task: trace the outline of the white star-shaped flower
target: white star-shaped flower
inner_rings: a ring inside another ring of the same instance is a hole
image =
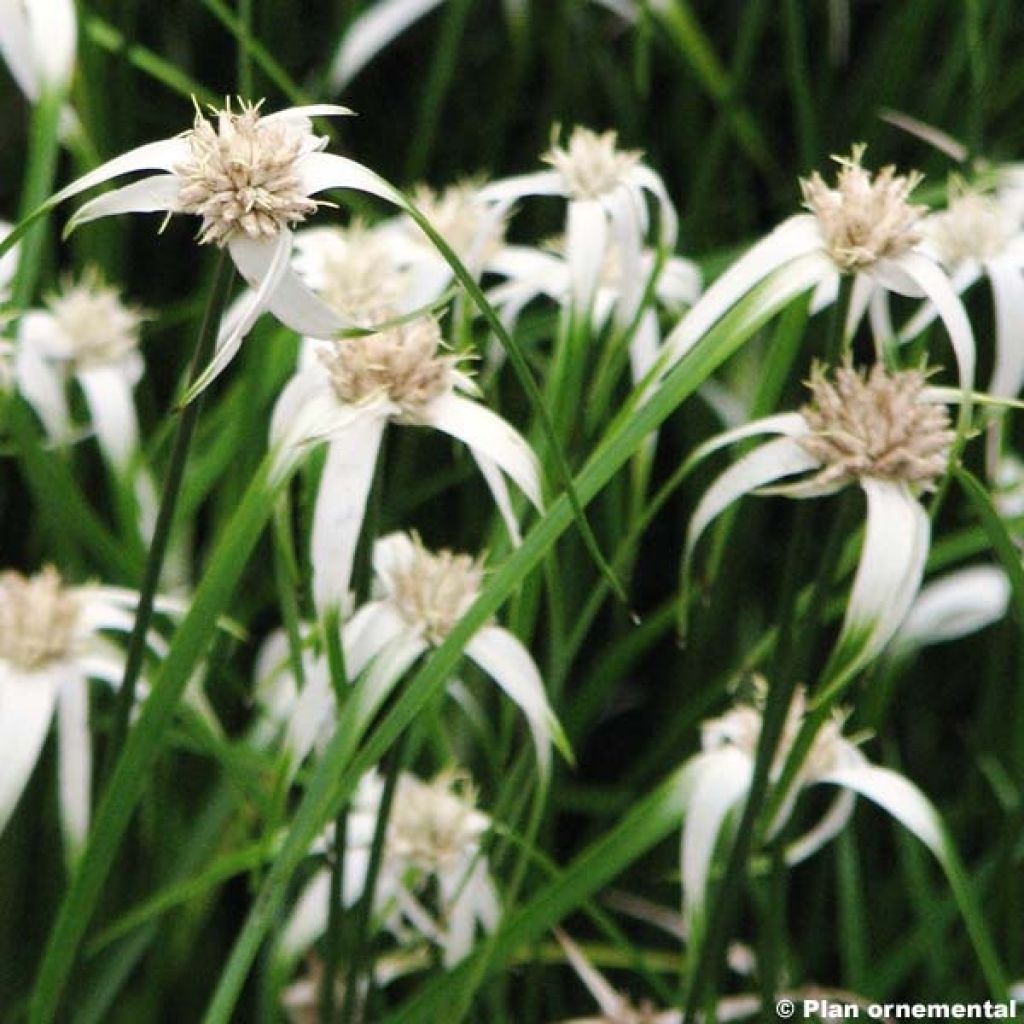
[[[201,218],[199,241],[227,248],[236,267],[253,290],[219,341],[219,359],[199,378],[190,395],[204,388],[236,353],[243,339],[262,312],[269,311],[282,323],[303,335],[329,339],[347,324],[303,284],[290,264],[295,225],[304,221],[323,203],[310,197],[332,188],[352,188],[398,203],[397,192],[371,170],[348,158],[324,152],[328,139],[314,135],[311,117],[347,115],[348,109],[334,105],[316,105],[291,108],[267,115],[261,114],[260,105],[242,103],[236,112],[229,106],[214,112],[212,121],[197,111],[193,128],[175,137],[139,147],[102,165],[57,193],[53,201],[63,201],[114,178],[138,171],[159,172],[85,203],[70,220],[69,230],[94,219],[117,214],[155,212],[192,214]]]
[[[890,165],[873,175],[861,165],[865,146],[858,145],[849,157],[835,157],[840,167],[836,187],[829,187],[817,173],[800,182],[808,212],[790,217],[748,251],[706,290],[703,296],[666,338],[663,353],[665,372],[687,354],[736,303],[770,277],[774,283],[770,293],[773,304],[816,288],[815,308],[834,302],[842,275],[853,276],[851,303],[845,331],[848,338],[871,305],[876,325],[888,319],[880,307],[887,291],[912,297],[926,297],[933,304],[949,336],[958,367],[961,389],[974,387],[975,345],[969,320],[947,274],[923,246],[925,207],[912,205],[908,198],[920,179],[920,175],[899,176]],[[879,344],[890,340],[891,334],[876,339]]]
[[[424,938],[441,948],[445,965],[451,967],[470,954],[478,928],[492,933],[500,919],[500,902],[480,843],[492,825],[489,816],[477,809],[474,789],[465,774],[447,771],[427,783],[405,771],[399,777],[388,820],[383,861],[374,894],[375,912],[404,948]],[[361,779],[347,818],[343,906],[351,906],[359,899],[365,885],[372,842],[385,783],[374,770]],[[331,871],[326,866],[315,873],[300,896],[285,925],[278,953],[289,961],[302,954],[327,930],[330,902]],[[436,909],[428,909],[426,890],[432,882],[436,887]],[[333,841],[333,829],[329,829],[315,849],[327,850]]]
[[[882,650],[902,623],[919,589],[930,541],[930,521],[916,495],[933,487],[946,470],[954,435],[944,402],[952,398],[946,390],[926,388],[926,373],[914,370],[890,373],[878,362],[867,373],[846,365],[837,369],[831,381],[820,366],[815,367],[809,384],[813,400],[800,412],[774,415],[726,432],[703,444],[690,459],[692,465],[726,445],[762,434],[782,435],[751,451],[718,477],[705,493],[691,519],[687,532],[684,578],[684,603],[694,550],[706,527],[723,511],[742,496],[774,484],[770,492],[802,499],[829,495],[851,484],[859,484],[867,499],[867,518],[863,546],[834,660],[837,677],[849,678]],[[804,473],[806,478],[780,487],[778,480]]]
[[[117,289],[104,283],[98,273],[89,268],[77,282],[66,278],[60,289],[46,298],[46,309],[26,312],[19,321],[15,366],[18,390],[34,408],[52,439],[65,442],[72,433],[65,383],[72,377],[81,387],[102,453],[118,473],[125,473],[138,449],[138,425],[132,392],[145,367],[138,349],[140,327],[146,316],[142,310],[124,303]]]
[[[687,763],[682,784],[687,796],[681,850],[684,915],[692,933],[698,927],[704,909],[713,856],[723,827],[745,798],[751,783],[762,723],[762,709],[767,690],[761,680],[753,704],[739,704],[719,718],[708,720],[702,726],[702,751]],[[840,833],[850,819],[857,793],[878,804],[918,838],[943,862],[946,852],[944,831],[935,809],[918,788],[897,772],[871,764],[857,746],[841,734],[845,716],[838,712],[820,727],[790,790],[784,795],[777,818],[768,824],[768,839],[777,834],[790,818],[800,793],[812,785],[831,784],[843,790],[815,825],[786,847],[786,863],[795,864],[809,856]],[[796,689],[770,776],[777,784],[789,754],[809,712],[805,691]]]
[[[543,158],[553,169],[494,182],[483,189],[483,197],[507,204],[527,195],[561,196],[568,200],[565,249],[569,269],[573,304],[579,315],[589,315],[608,250],[613,244],[618,250],[623,278],[642,294],[645,282],[640,269],[641,254],[650,221],[646,195],[654,196],[658,212],[658,245],[669,252],[676,246],[677,216],[661,178],[641,161],[641,153],[618,149],[615,131],[599,134],[577,126],[565,147],[554,144]]]
[[[467,555],[426,550],[417,536],[399,532],[381,538],[374,544],[374,599],[359,608],[341,630],[347,675],[354,681],[366,669],[364,718],[368,718],[380,707],[411,665],[430,648],[440,644],[477,598],[483,577],[482,565]],[[294,765],[300,764],[314,747],[323,746],[333,733],[336,716],[334,689],[325,658],[307,653],[304,662],[306,681],[300,692],[288,669],[287,644],[283,635],[277,633],[260,659],[258,692],[272,722],[284,733],[284,745]],[[572,757],[565,735],[547,699],[541,675],[528,650],[511,632],[493,623],[482,626],[464,648],[466,656],[488,675],[524,714],[532,735],[539,767],[545,778],[550,770],[550,746],[554,742],[567,757]]]
[[[946,208],[924,219],[922,248],[946,269],[957,294],[963,294],[982,278],[987,277],[992,293],[995,333],[994,365],[988,392],[999,397],[1016,398],[1024,384],[1024,231],[1012,208],[996,194],[990,195],[960,187],[952,193]],[[930,301],[899,330],[898,337],[905,342],[915,338],[934,321],[938,311]]]
[[[329,445],[314,514],[312,544],[313,588],[318,608],[341,606],[348,592],[353,561],[383,433],[389,423],[432,427],[465,443],[482,472],[513,539],[519,541],[518,528],[502,473],[507,474],[538,510],[542,506],[539,464],[533,452],[516,430],[486,406],[465,396],[476,392],[472,381],[457,368],[458,358],[439,351],[443,341],[436,320],[422,318],[381,332],[347,339],[320,347],[318,361],[301,368],[285,387],[274,410],[270,434],[282,467],[303,456],[312,442],[327,441]]]
[[[67,850],[72,858],[79,852],[87,835],[91,801],[91,752],[88,713],[88,680],[97,679],[115,687],[121,683],[124,666],[123,653],[103,634],[107,631],[131,632],[137,593],[99,585],[66,586],[55,569],[49,566],[31,578],[10,570],[0,575],[0,749],[3,758],[0,773],[0,832],[6,826],[36,763],[54,716],[58,725],[58,792],[60,816]],[[165,643],[153,632],[146,641],[158,656],[166,651]],[[158,611],[180,612],[180,603],[157,600]]]

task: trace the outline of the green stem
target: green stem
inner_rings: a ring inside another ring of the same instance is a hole
[[[341,919],[347,839],[347,811],[344,807],[337,815],[334,822],[334,856],[331,868],[324,975],[320,996],[320,1018],[323,1024],[332,1024],[335,1014],[335,984],[341,952]],[[342,707],[348,695],[348,677],[341,634],[340,614],[337,608],[330,608],[325,615],[323,622],[324,643],[337,709]],[[344,1006],[348,1005],[348,994]]]
[[[365,971],[372,983],[373,976],[373,954],[366,949],[370,918],[373,912],[373,898],[381,863],[394,790],[401,767],[403,737],[394,751],[391,774],[387,777],[379,809],[364,886],[357,909],[342,1007],[342,1022],[349,1024],[358,1017],[358,990],[361,972]],[[342,806],[335,818],[335,859],[332,868],[328,921],[327,960],[321,1006],[322,1024],[333,1024],[334,986],[341,944],[340,935],[346,852],[344,837],[347,832],[347,807]],[[371,591],[373,546],[379,532],[387,448],[386,434],[381,440],[354,570],[353,588],[360,600],[368,600]],[[325,642],[339,715],[348,695],[349,681],[345,665],[339,611],[332,608],[325,618]]]
[[[685,1001],[685,1020],[694,1020],[703,1005],[706,990],[712,999],[750,853],[763,805],[768,801],[769,810],[764,820],[771,825],[788,787],[784,780],[772,788],[770,776],[797,683],[796,667],[801,659],[801,648],[809,642],[805,631],[797,629],[801,570],[811,551],[813,533],[809,508],[801,504],[796,514],[779,597],[780,624],[771,666],[771,686],[763,714],[752,779],[722,880],[718,890]],[[830,363],[835,361],[845,345],[845,325],[852,289],[852,278],[842,278],[826,344]],[[840,546],[842,523],[840,516],[833,521],[832,536],[825,545],[818,571],[811,607],[824,602],[831,580],[834,560]],[[802,764],[791,757],[786,764]]]
[[[19,208],[19,221],[23,221],[41,206],[52,192],[59,149],[59,118],[64,99],[60,92],[46,88],[32,112],[28,159]],[[13,304],[19,312],[28,308],[33,298],[41,267],[47,234],[43,224],[38,224],[27,231],[21,243],[12,298]]]
[[[399,739],[393,748],[378,811],[364,886],[356,912],[356,932],[350,969],[346,981],[342,1018],[343,1024],[352,1024],[357,1019],[358,991],[361,974],[369,965],[366,956],[377,883],[385,854],[387,831],[395,794],[405,758],[409,734],[407,730]]]
[[[203,654],[208,650],[212,635],[272,511],[276,487],[284,486],[285,480],[271,480],[271,461],[269,457],[256,473],[228,526],[222,531],[206,571],[191,600],[188,613],[176,631],[170,649],[156,672],[151,693],[143,704],[137,721],[127,737],[123,754],[115,764],[112,779],[101,798],[85,848],[52,927],[32,991],[28,1018],[29,1024],[49,1024],[57,1018],[62,995],[86,929],[102,893],[127,826],[144,791],[149,774],[166,743],[166,736],[185,688]]]
[[[253,71],[251,51],[253,15],[253,0],[237,0],[238,33],[237,44],[237,85],[240,96],[253,99]]]
[[[127,732],[146,649],[146,640],[152,617],[155,598],[172,529],[174,516],[182,484],[190,446],[201,408],[201,399],[197,398],[180,412],[167,475],[142,582],[133,630],[129,642],[123,679],[118,693],[109,748],[105,760],[105,775],[109,775],[120,754]],[[213,353],[222,312],[226,302],[233,274],[233,268],[225,248],[218,253],[207,304],[188,376],[189,385],[193,384]]]
[[[336,817],[333,838],[333,857],[330,877],[327,930],[323,978],[321,984],[319,1011],[321,1024],[333,1024],[335,1013],[336,985],[341,948],[341,914],[344,889],[345,853],[347,845],[347,814],[343,812]],[[348,1006],[348,990],[346,990],[344,1007]]]
[[[809,555],[811,536],[808,509],[801,505],[790,541],[779,602],[780,624],[773,662],[772,682],[764,711],[751,782],[721,882],[712,905],[704,938],[692,971],[685,999],[685,1020],[695,1020],[704,1004],[706,992],[714,993],[724,951],[735,914],[758,819],[770,785],[770,775],[796,685],[796,678],[783,672],[791,660],[801,568]]]

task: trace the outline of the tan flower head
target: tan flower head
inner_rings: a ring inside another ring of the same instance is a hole
[[[840,168],[836,188],[829,188],[817,171],[800,183],[805,205],[816,216],[830,256],[841,273],[856,273],[883,259],[901,256],[921,239],[920,222],[928,208],[908,203],[910,194],[923,177],[917,171],[905,176],[896,174],[894,166],[883,167],[874,177],[860,165],[866,147],[862,144],[853,147],[850,157],[834,157]]]
[[[61,334],[70,346],[69,357],[81,368],[115,362],[137,349],[139,340],[139,328],[148,315],[141,308],[124,304],[117,288],[105,284],[99,272],[90,266],[76,284],[69,278],[63,280],[61,290],[46,298],[46,304]]]
[[[480,197],[480,182],[470,179],[449,186],[441,190],[435,190],[425,185],[418,185],[412,194],[414,204],[459,257],[464,260],[471,258],[476,262],[485,262],[499,250],[503,242],[506,228],[506,217],[496,215]],[[414,239],[434,249],[418,227],[409,220],[409,229]]]
[[[800,412],[812,432],[797,439],[801,447],[824,464],[816,482],[826,485],[841,484],[867,477],[909,483],[927,491],[946,470],[950,448],[955,438],[946,407],[924,399],[926,373],[920,370],[888,372],[880,362],[864,373],[847,364],[837,369],[831,382],[821,364],[814,367],[808,384],[813,399]]]
[[[323,246],[320,272],[322,276],[318,292],[330,307],[353,323],[368,325],[387,319],[388,311],[399,308],[408,288],[408,276],[397,266],[387,241],[357,220],[348,229],[328,229],[337,243]]]
[[[177,210],[203,217],[199,241],[223,245],[239,232],[257,240],[277,235],[284,227],[304,220],[320,205],[303,191],[295,163],[311,147],[320,145],[311,134],[287,119],[261,120],[259,105],[241,101],[237,114],[229,104],[222,110],[215,110],[216,126],[197,110],[193,129],[184,135],[192,154],[174,170],[181,180]]]
[[[947,209],[930,217],[925,226],[939,258],[946,267],[952,269],[969,260],[984,261],[999,255],[1014,235],[1016,228],[1014,217],[992,197],[963,189],[950,197]]]
[[[483,580],[483,563],[465,554],[458,554],[446,549],[434,553],[425,548],[417,534],[411,533],[412,549],[409,558],[378,569],[383,587],[409,625],[424,629],[425,638],[432,643],[441,643],[477,597]]]
[[[397,405],[401,411],[397,418],[402,422],[415,423],[421,420],[424,407],[452,386],[452,372],[458,360],[455,355],[438,355],[438,349],[442,341],[439,327],[433,318],[426,317],[377,333],[340,340],[320,348],[319,355],[330,376],[332,385],[340,401],[353,404],[365,403],[383,397]]]
[[[14,570],[0,574],[0,658],[27,672],[44,669],[50,664],[64,659],[72,653],[80,607],[75,595],[63,587],[60,575],[51,565],[29,579]]]
[[[472,854],[480,838],[490,826],[490,818],[476,809],[476,794],[471,782],[464,774],[449,771],[442,773],[429,783],[404,773],[399,782],[388,830],[388,854],[403,863],[426,872],[442,874],[460,866],[467,854]]]
[[[729,746],[737,748],[751,759],[755,758],[762,727],[764,705],[767,698],[767,684],[762,677],[754,679],[754,693],[749,703],[738,704],[722,716],[703,723],[701,729],[702,748],[707,752]],[[851,742],[843,737],[842,728],[848,713],[838,710],[819,729],[797,777],[803,783],[813,780],[840,766],[846,758],[851,747]],[[776,778],[780,775],[800,731],[807,713],[806,689],[801,686],[796,689],[786,720],[773,764],[772,775]]]
[[[542,158],[560,173],[566,190],[573,199],[599,199],[624,183],[630,171],[640,162],[642,152],[619,150],[616,145],[617,132],[609,131],[599,134],[582,127],[576,127],[571,134],[567,148],[563,148],[553,143],[551,148]]]

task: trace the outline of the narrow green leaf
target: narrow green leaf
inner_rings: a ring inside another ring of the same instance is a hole
[[[205,870],[181,882],[167,886],[133,909],[127,912],[99,934],[85,949],[85,956],[92,956],[133,931],[223,882],[237,875],[254,869],[270,858],[271,853],[266,844],[261,842],[227,854],[219,858]]]
[[[514,957],[521,947],[536,939],[590,899],[599,890],[680,825],[684,811],[686,794],[681,782],[685,771],[681,767],[639,803],[613,829],[582,852],[568,868],[545,886],[515,915],[503,923],[493,942],[448,975],[438,977],[403,1008],[385,1019],[385,1024],[419,1024],[424,1021],[443,1020],[451,999],[451,992],[476,972],[477,960],[486,955],[488,959],[487,971],[493,973]]]
[[[88,14],[84,19],[85,34],[89,41],[109,52],[121,56],[136,69],[188,100],[195,99],[202,103],[215,105],[218,101],[218,96],[185,74],[179,66],[157,55],[143,46],[130,41],[115,27],[95,14]]]
[[[43,1024],[54,1020],[78,950],[116,856],[122,838],[145,787],[189,678],[205,651],[272,510],[276,491],[268,484],[270,459],[266,458],[223,535],[189,609],[156,676],[152,690],[126,740],[109,785],[101,800],[83,857],[65,895],[47,943],[30,1004],[29,1024]]]
[[[205,1018],[206,1024],[227,1024],[231,1019],[238,996],[265,937],[283,903],[291,875],[304,858],[318,832],[354,790],[362,774],[379,760],[400,735],[443,689],[470,639],[520,585],[574,520],[569,498],[565,493],[554,502],[521,545],[491,576],[479,598],[413,677],[368,740],[359,756],[353,758],[359,741],[345,713],[356,702],[350,700],[295,815],[280,854],[272,866],[243,927]],[[777,274],[766,279],[720,321],[712,331],[671,370],[660,387],[646,403],[621,413],[574,482],[582,502],[590,501],[628,461],[649,435],[722,363],[794,296],[790,280]]]

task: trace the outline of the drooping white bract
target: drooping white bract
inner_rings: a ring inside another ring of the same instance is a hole
[[[220,339],[217,358],[196,383],[193,395],[206,386],[234,356],[246,334],[262,313],[269,310],[281,323],[303,335],[329,339],[347,325],[303,284],[289,263],[294,239],[293,226],[311,216],[322,203],[310,197],[333,188],[351,188],[397,203],[399,194],[378,175],[351,159],[324,152],[328,139],[314,134],[311,117],[349,114],[346,108],[334,105],[316,105],[292,108],[261,116],[260,105],[243,103],[237,112],[228,107],[214,112],[213,122],[197,111],[193,128],[175,137],[139,147],[102,165],[57,193],[53,201],[63,201],[114,178],[142,170],[159,172],[85,203],[71,218],[69,229],[102,217],[125,213],[186,213],[201,217],[198,241],[227,248],[236,267],[253,291],[246,304],[237,310],[225,335]]]
[[[953,193],[945,210],[932,214],[923,221],[923,250],[929,252],[949,273],[955,291],[962,295],[983,277],[987,277],[992,291],[995,332],[995,355],[992,377],[987,391],[995,396],[1015,398],[1024,384],[1024,231],[1013,210],[997,197],[961,188]],[[928,303],[898,331],[902,340],[914,339],[935,320],[937,313],[933,303]]]
[[[570,278],[573,306],[580,315],[589,315],[608,249],[615,244],[621,264],[621,280],[642,295],[646,282],[641,273],[641,254],[648,235],[650,217],[645,194],[653,196],[658,211],[657,245],[668,253],[676,246],[677,216],[661,178],[641,161],[641,153],[617,148],[615,131],[599,134],[577,126],[565,148],[556,144],[542,157],[553,169],[493,182],[482,190],[483,197],[507,204],[528,195],[561,196],[568,200],[565,249]],[[625,298],[626,304],[638,302],[634,294]]]
[[[306,454],[312,442],[327,441],[329,446],[314,513],[312,544],[313,591],[318,608],[340,607],[347,595],[353,562],[381,440],[388,423],[432,427],[465,443],[485,478],[513,540],[518,541],[518,528],[502,473],[509,476],[537,509],[542,508],[540,471],[536,456],[518,432],[489,408],[467,396],[476,393],[472,381],[457,368],[458,358],[438,351],[443,343],[438,325],[433,318],[421,318],[381,332],[342,340],[320,347],[318,361],[301,368],[283,390],[272,417],[271,440],[282,468]]]
[[[919,589],[930,540],[930,522],[916,495],[933,487],[946,470],[954,437],[947,410],[926,386],[926,373],[915,370],[890,373],[878,362],[866,373],[847,365],[836,369],[833,381],[816,365],[809,384],[813,401],[800,412],[773,415],[714,437],[691,456],[692,465],[730,443],[764,434],[781,435],[750,452],[718,477],[705,493],[691,519],[687,532],[683,592],[684,605],[694,550],[706,527],[724,510],[742,496],[799,474],[806,474],[799,482],[771,487],[771,492],[798,498],[826,496],[856,482],[867,498],[867,519],[863,545],[835,655],[836,670],[848,679],[881,651],[899,627]]]
[[[905,656],[923,646],[955,640],[981,630],[1003,618],[1009,603],[1011,587],[1005,572],[998,567],[981,565],[952,571],[930,582],[922,588],[904,621],[890,643],[888,653],[897,656]]]
[[[734,810],[742,806],[750,787],[761,728],[766,689],[761,681],[752,704],[739,704],[722,716],[702,724],[701,751],[687,763],[681,784],[687,793],[681,848],[681,865],[684,915],[690,928],[698,927],[703,912],[713,856],[720,835]],[[945,856],[944,834],[938,815],[926,797],[901,774],[871,764],[857,746],[842,735],[844,716],[838,712],[820,727],[788,793],[784,794],[777,819],[768,824],[767,840],[779,832],[789,819],[801,791],[818,783],[832,784],[843,790],[817,823],[786,848],[786,862],[792,865],[808,857],[841,832],[849,820],[858,793],[882,807],[943,860]],[[805,692],[799,687],[792,701],[770,777],[777,784],[808,712]]]
[[[0,258],[0,304],[8,301],[10,294],[10,287],[14,279],[17,267],[18,248],[16,244]],[[0,241],[4,240],[10,233],[12,227],[8,222],[0,220]]]
[[[477,598],[483,577],[482,564],[466,555],[427,551],[415,535],[396,533],[381,538],[374,544],[374,599],[358,609],[341,630],[346,670],[351,681],[367,670],[362,713],[369,720],[411,665],[429,648],[440,644]],[[284,745],[294,765],[300,764],[314,747],[324,744],[334,732],[336,710],[334,691],[325,658],[308,654],[304,661],[305,684],[300,691],[287,670],[287,645],[279,633],[259,661],[261,700],[276,728],[284,730]],[[513,700],[527,718],[541,772],[546,777],[550,768],[550,747],[553,741],[569,757],[567,740],[545,694],[542,678],[529,652],[512,633],[492,623],[482,626],[465,647],[465,654]]]
[[[329,83],[333,93],[338,93],[382,50],[414,23],[438,6],[443,0],[378,0],[350,24],[344,34],[330,69]]]
[[[995,471],[992,476],[992,500],[1001,516],[1008,519],[1024,516],[1024,461],[1017,454],[1007,451],[1002,454],[997,463]]]
[[[372,60],[406,30],[441,4],[444,0],[376,0],[349,24],[344,33],[330,69],[329,84],[332,91],[337,94]],[[525,0],[503,0],[507,18],[511,21],[518,20],[525,16]]]
[[[477,809],[474,788],[465,773],[447,771],[428,783],[405,771],[399,776],[388,819],[383,859],[374,894],[374,912],[403,949],[425,940],[441,948],[445,966],[451,967],[470,953],[479,927],[486,933],[496,929],[500,916],[500,902],[480,843],[492,825],[489,816]],[[361,779],[347,817],[343,906],[351,906],[362,896],[384,787],[383,779],[373,770]],[[326,866],[312,876],[285,925],[279,951],[288,961],[303,953],[327,929],[330,901],[331,872]],[[329,828],[314,852],[331,848],[334,832]],[[430,906],[427,891],[434,884],[437,906]]]
[[[599,1007],[600,1015],[563,1021],[562,1024],[681,1024],[683,1014],[677,1010],[658,1010],[646,1000],[637,1006],[611,985],[604,975],[589,962],[580,947],[559,929],[555,933],[568,961]]]
[[[44,91],[66,92],[74,70],[77,32],[77,25],[73,0],[0,0],[0,52],[18,86],[30,101],[36,102]]]
[[[369,328],[397,315],[405,315],[439,302],[452,279],[452,269],[409,215],[401,215],[369,227],[357,220],[348,227],[313,227],[296,232],[294,269],[310,289],[347,323]],[[421,185],[413,191],[412,201],[472,273],[479,276],[504,249],[505,210],[495,203],[482,200],[477,182],[465,181],[439,191]]]
[[[67,441],[72,429],[65,386],[69,377],[81,387],[102,453],[118,473],[125,473],[138,449],[138,425],[132,392],[145,367],[138,349],[140,327],[147,315],[140,309],[123,303],[119,290],[104,283],[98,272],[90,268],[76,282],[67,277],[59,290],[46,298],[45,309],[25,312],[19,323],[15,368],[18,389],[35,410],[51,438],[59,442]]]
[[[488,298],[498,308],[507,327],[511,329],[527,304],[543,294],[563,306],[570,302],[572,285],[569,266],[560,250],[565,247],[560,243],[555,250],[521,246],[509,247],[495,255],[488,268],[495,273],[504,276],[507,280],[488,291]],[[642,250],[637,266],[641,287],[637,290],[635,281],[627,280],[617,246],[614,242],[608,246],[601,266],[593,304],[592,324],[600,329],[614,316],[615,325],[625,329],[636,318],[646,285],[656,266],[657,254],[649,249]],[[689,260],[671,255],[660,270],[654,288],[654,297],[664,309],[678,314],[695,303],[700,295],[701,278],[699,268]],[[661,343],[661,332],[656,309],[649,305],[641,314],[630,343],[630,360],[633,382],[638,383],[656,363]]]
[[[91,751],[88,715],[88,680],[96,679],[115,687],[121,683],[124,666],[123,654],[103,633],[109,631],[129,632],[133,627],[136,592],[96,585],[68,586],[51,566],[30,578],[9,570],[0,575],[0,809],[0,832],[6,826],[36,763],[54,716],[57,720],[58,802],[65,843],[71,858],[80,851],[88,831],[91,797]],[[158,655],[166,648],[154,632],[147,641]],[[158,611],[176,611],[180,606],[158,601]]]
[[[770,276],[774,282],[773,301],[799,295],[815,287],[819,306],[835,300],[841,275],[853,276],[850,310],[845,329],[849,338],[870,304],[883,300],[886,292],[929,299],[948,333],[957,364],[961,389],[974,387],[975,345],[970,323],[948,276],[923,245],[925,207],[910,205],[909,196],[920,180],[920,175],[898,176],[891,165],[873,175],[861,166],[865,146],[857,145],[849,157],[834,157],[840,166],[836,188],[829,188],[817,173],[800,182],[808,212],[790,217],[754,246],[713,283],[664,341],[664,367],[666,371],[691,350],[731,308]]]

